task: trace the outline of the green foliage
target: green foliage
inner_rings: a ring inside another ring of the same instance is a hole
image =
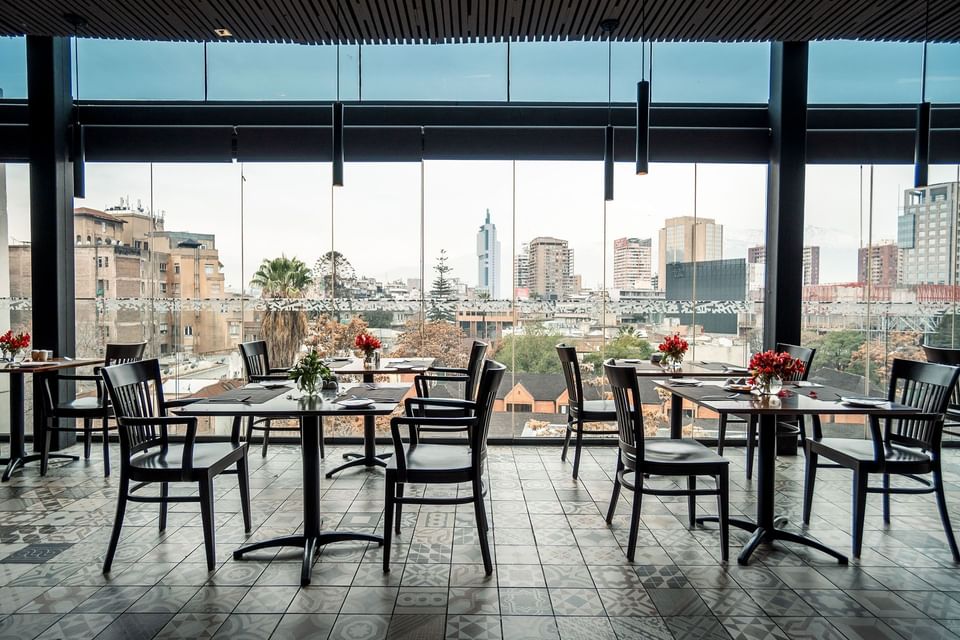
[[[368,311],[363,311],[361,315],[369,327],[374,328],[392,328],[393,314],[392,312],[384,310],[366,310]]]
[[[305,290],[313,281],[311,272],[303,262],[296,257],[289,258],[282,254],[280,258],[264,259],[250,283],[260,288],[265,297],[279,297],[284,298],[301,296]]]
[[[297,386],[304,394],[311,395],[316,393],[323,383],[334,379],[334,374],[320,357],[317,351],[313,349],[299,360],[290,370],[288,374],[289,378],[296,381]]]
[[[441,303],[454,299],[456,295],[454,287],[447,275],[453,269],[447,263],[446,250],[441,250],[437,263],[433,268],[437,275],[433,282],[430,292],[430,307],[428,311],[428,317],[431,322],[453,322],[455,318],[455,313],[449,309],[442,307]]]
[[[864,333],[853,330],[840,330],[827,332],[804,340],[803,345],[817,349],[813,368],[831,368],[841,371],[859,372],[851,370],[855,354],[863,345],[865,341]]]
[[[583,358],[583,362],[591,364],[599,371],[603,361],[609,358],[622,359],[628,358],[633,359],[649,359],[654,350],[651,344],[643,339],[635,336],[632,332],[624,331],[618,337],[608,342],[603,352],[590,353]]]
[[[505,337],[496,353],[496,359],[517,372],[542,373],[562,373],[559,359],[556,350],[556,345],[564,341],[560,334],[550,334],[534,330],[528,332],[524,335],[511,335]]]

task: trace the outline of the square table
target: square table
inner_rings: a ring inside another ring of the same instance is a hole
[[[390,414],[397,406],[399,402],[378,402],[367,408],[347,408],[334,402],[338,395],[335,390],[325,390],[317,397],[304,397],[290,381],[288,390],[264,402],[225,402],[214,396],[174,409],[178,415],[202,417],[229,416],[234,418],[234,437],[238,438],[239,425],[243,417],[296,417],[300,419],[303,478],[303,533],[290,535],[249,544],[234,551],[234,559],[240,559],[244,554],[261,549],[289,546],[295,546],[304,548],[300,583],[305,586],[310,583],[314,555],[320,546],[335,542],[353,540],[383,543],[382,537],[370,534],[354,532],[321,532],[319,432],[322,418],[326,416],[362,416],[366,419]],[[412,384],[378,384],[376,388],[408,391]],[[262,386],[254,383],[253,388]]]
[[[759,544],[782,540],[812,547],[836,558],[840,564],[848,564],[846,556],[809,537],[778,528],[786,519],[774,515],[776,442],[776,427],[778,419],[785,416],[842,415],[862,415],[883,418],[935,419],[936,415],[893,402],[874,407],[849,406],[840,402],[843,390],[822,386],[799,386],[787,383],[783,396],[762,396],[745,393],[740,394],[724,391],[722,382],[712,381],[697,387],[671,385],[669,380],[654,380],[654,384],[681,398],[720,414],[758,416],[758,455],[757,512],[755,522],[730,518],[729,524],[754,533],[738,556],[738,563],[745,565]],[[697,518],[697,522],[718,521],[716,516]]]
[[[0,481],[7,482],[17,467],[40,459],[40,453],[27,454],[25,448],[25,409],[24,405],[25,391],[24,376],[31,373],[34,377],[34,405],[38,402],[44,393],[43,384],[45,375],[58,371],[103,364],[103,359],[78,359],[57,358],[43,362],[30,362],[12,366],[8,365],[0,367],[0,373],[10,376],[10,455]],[[38,450],[42,427],[42,407],[35,406],[34,433],[34,449]],[[78,456],[50,453],[50,458],[78,460]]]
[[[336,375],[361,375],[363,383],[372,383],[376,374],[394,375],[408,373],[423,373],[433,364],[435,358],[430,357],[420,358],[383,358],[378,368],[367,368],[361,358],[329,359],[328,364]],[[344,453],[343,458],[348,461],[325,474],[330,479],[334,474],[351,467],[362,465],[366,467],[386,466],[385,460],[393,453],[376,454],[375,414],[364,415],[363,424],[364,453],[350,452]],[[398,369],[395,366],[401,363],[417,364],[415,366]],[[341,382],[341,389],[345,386]]]
[[[651,378],[661,378],[665,375],[675,378],[685,378],[689,377],[711,379],[735,377],[743,377],[749,374],[747,368],[725,363],[716,363],[704,361],[690,362],[684,362],[681,368],[675,371],[668,371],[659,365],[645,360],[627,359],[620,359],[615,361],[616,366],[634,366],[638,377]],[[671,397],[670,418],[670,437],[676,439],[682,438],[683,399],[674,393]]]

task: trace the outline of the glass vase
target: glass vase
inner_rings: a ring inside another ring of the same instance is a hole
[[[674,374],[678,373],[682,370],[683,358],[682,356],[676,356],[666,355],[662,358],[661,365],[665,371]]]
[[[758,390],[761,395],[776,395],[783,389],[783,381],[781,377],[777,376],[765,376],[761,378],[757,378],[756,385]]]

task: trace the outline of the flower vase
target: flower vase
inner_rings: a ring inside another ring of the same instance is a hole
[[[297,382],[297,386],[302,395],[308,397],[314,397],[319,395],[320,388],[318,386],[316,378],[311,380],[301,377]]]
[[[781,377],[777,376],[764,376],[756,379],[756,387],[761,395],[769,396],[778,394],[783,389],[783,381]]]
[[[375,350],[365,353],[363,362],[364,368],[369,370],[379,368],[380,360],[380,352]]]
[[[678,374],[682,369],[683,358],[681,357],[667,355],[663,357],[661,364],[664,370],[674,375]]]

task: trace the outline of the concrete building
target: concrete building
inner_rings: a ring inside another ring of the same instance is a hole
[[[528,297],[530,284],[529,271],[529,243],[522,243],[520,248],[514,258],[514,272],[513,276],[514,298],[520,297],[522,292],[523,297]]]
[[[901,250],[893,240],[885,240],[873,245],[858,249],[858,283],[869,283],[875,286],[891,287],[900,284],[902,280],[901,265]]]
[[[960,221],[960,182],[937,184],[918,189],[904,190],[903,209],[898,218],[897,244],[900,250],[902,282],[909,285],[918,284],[942,284],[951,285],[960,284],[960,266],[958,262],[958,225]]]
[[[652,244],[651,239],[625,238],[614,239],[613,264],[613,284],[615,289],[630,290],[650,290],[652,286]]]
[[[497,237],[496,225],[492,223],[489,208],[487,210],[484,224],[480,226],[477,237],[478,281],[477,292],[485,294],[495,300],[500,298],[501,254],[501,244]]]
[[[723,226],[716,224],[714,219],[689,216],[682,216],[666,219],[664,228],[659,230],[659,284],[662,290],[666,285],[664,275],[668,264],[676,263],[709,261],[722,259],[723,233]]]
[[[527,281],[531,296],[545,300],[563,300],[577,291],[577,283],[573,273],[574,265],[574,253],[566,240],[550,237],[537,237],[530,241],[527,251]]]
[[[751,294],[751,299],[763,299],[755,296],[757,291],[762,292],[765,285],[764,281],[765,273],[766,257],[764,244],[748,248],[747,261],[748,290]],[[802,265],[803,286],[819,284],[820,261],[820,246],[805,246],[803,250]]]

